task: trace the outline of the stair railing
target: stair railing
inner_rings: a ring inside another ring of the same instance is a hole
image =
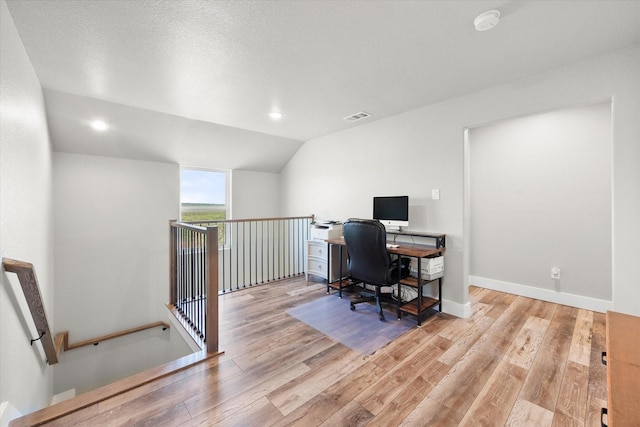
[[[97,345],[101,342],[160,326],[164,330],[169,329],[171,325],[161,321],[155,322],[75,343],[69,345],[69,331],[59,332],[53,339],[47,318],[44,305],[34,267],[31,263],[11,259],[3,258],[2,265],[5,271],[13,273],[17,275],[38,334],[37,338],[31,339],[31,345],[38,340],[42,345],[49,365],[57,364],[62,351],[68,351],[88,345]]]
[[[224,293],[304,274],[306,270],[306,261],[305,254],[310,225],[314,217],[310,216],[264,218],[189,222],[188,224],[204,227],[217,226],[219,231],[219,258],[218,262],[219,280],[219,291]]]
[[[163,331],[170,328],[170,324],[160,321],[151,323],[105,335],[82,341],[70,344],[69,341],[69,331],[57,333],[54,340],[56,352],[58,355],[63,351],[68,351],[91,345],[97,346],[101,342],[121,337],[127,335],[158,327],[161,327]]]
[[[207,353],[218,353],[218,227],[202,227],[170,221],[170,295],[169,308],[201,346],[205,345]]]
[[[313,216],[204,221],[184,223],[170,220],[170,299],[169,308],[201,347],[205,342],[208,354],[218,352],[218,294],[305,274],[306,268],[306,245]]]

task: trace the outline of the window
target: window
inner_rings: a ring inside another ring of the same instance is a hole
[[[229,174],[225,171],[207,170],[187,168],[181,168],[180,187],[180,201],[181,205],[180,216],[180,221],[200,221],[223,220],[228,218],[227,175]]]

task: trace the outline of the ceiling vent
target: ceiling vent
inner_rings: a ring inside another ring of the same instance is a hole
[[[350,122],[355,122],[368,117],[371,115],[365,112],[359,112],[345,117],[343,117],[343,120]]]

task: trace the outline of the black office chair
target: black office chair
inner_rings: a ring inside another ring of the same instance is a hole
[[[374,287],[374,293],[362,292],[360,298],[351,302],[351,310],[355,310],[355,305],[367,301],[375,301],[380,320],[384,322],[384,316],[381,304],[381,287],[392,286],[402,278],[409,276],[409,259],[402,259],[400,270],[396,259],[393,263],[386,246],[386,230],[383,224],[376,220],[350,219],[343,224],[343,233],[348,256],[347,262],[350,278],[356,283],[360,282]]]

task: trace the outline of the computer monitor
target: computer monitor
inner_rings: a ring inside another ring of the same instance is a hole
[[[408,215],[409,211],[409,196],[377,196],[373,198],[373,219],[378,220],[384,224],[387,229],[398,230],[402,227],[409,227],[409,221]]]

